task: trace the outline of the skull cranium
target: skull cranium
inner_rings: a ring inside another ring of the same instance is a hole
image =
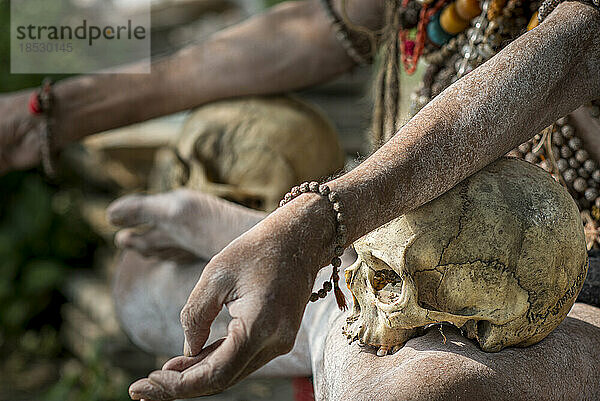
[[[166,191],[183,185],[257,209],[270,211],[278,207],[280,200],[291,187],[305,181],[318,180],[339,172],[344,167],[344,156],[335,130],[322,113],[305,103],[292,97],[250,97],[220,101],[203,106],[191,114],[176,141],[174,149],[166,149],[158,155],[152,188],[156,191]]]
[[[423,206],[396,219],[365,236],[355,243],[358,259],[346,272],[347,283],[354,296],[354,308],[345,328],[346,335],[352,340],[379,348],[379,355],[402,346],[429,324],[449,323],[461,329],[466,336],[476,340],[483,350],[493,352],[509,346],[527,346],[542,340],[565,318],[582,286],[587,270],[587,257],[583,228],[578,209],[567,191],[542,170],[523,161],[503,158],[464,181],[445,194]]]

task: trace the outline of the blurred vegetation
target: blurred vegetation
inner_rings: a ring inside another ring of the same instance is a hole
[[[0,399],[68,400],[126,400],[129,378],[122,377],[122,373],[114,373],[99,353],[93,353],[84,360],[77,360],[64,349],[59,339],[61,320],[60,308],[66,300],[60,290],[67,277],[77,270],[90,269],[94,264],[94,254],[102,240],[94,234],[81,217],[78,206],[84,195],[77,189],[58,187],[48,182],[36,171],[10,173],[0,178]]]
[[[41,176],[33,172],[11,173],[0,178],[0,187],[3,191],[0,195],[0,330],[4,336],[17,334],[24,328],[40,328],[40,324],[55,324],[51,314],[44,314],[48,309],[61,302],[60,297],[56,292],[71,269],[89,266],[91,262],[89,254],[93,255],[95,239],[72,207],[68,193],[59,191],[46,183]]]
[[[71,273],[77,270],[93,268],[95,251],[102,241],[82,219],[77,205],[84,195],[77,189],[59,187],[47,181],[38,170],[16,172],[0,177],[0,400],[16,400],[79,401],[128,400],[127,387],[130,379],[112,371],[99,353],[94,353],[83,361],[76,359],[65,350],[59,338],[61,319],[60,310],[66,299],[61,291],[62,285]],[[45,75],[10,74],[10,0],[0,0],[0,92],[8,92],[39,86]],[[67,75],[51,75],[56,81]]]

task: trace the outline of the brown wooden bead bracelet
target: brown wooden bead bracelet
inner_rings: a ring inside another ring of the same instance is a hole
[[[347,228],[344,222],[343,207],[342,203],[337,193],[330,190],[329,186],[325,184],[320,185],[318,182],[306,182],[298,186],[293,187],[285,196],[280,203],[280,208],[299,196],[306,193],[314,193],[326,198],[332,206],[332,209],[335,215],[336,226],[336,230],[334,250],[334,256],[331,260],[331,264],[333,269],[330,280],[325,282],[320,290],[311,294],[310,301],[315,302],[322,298],[325,298],[329,292],[333,289],[338,307],[342,310],[346,310],[347,306],[344,294],[339,287],[339,269],[342,263],[341,257],[345,250],[344,246],[347,241]]]

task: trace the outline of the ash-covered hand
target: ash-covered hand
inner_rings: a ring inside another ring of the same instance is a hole
[[[208,264],[180,314],[186,340],[184,355],[167,362],[161,371],[157,371],[131,385],[129,392],[133,400],[171,400],[219,393],[247,376],[274,358],[291,351],[319,266],[325,265],[325,244],[333,236],[334,228],[333,221],[321,220],[320,224],[316,224],[324,214],[309,214],[291,204],[274,213],[230,244]],[[223,306],[227,307],[232,318],[226,337],[212,344],[206,344],[211,324]]]
[[[41,119],[37,117],[30,115],[28,109],[28,103],[29,95],[23,93],[0,96],[0,175],[13,170],[18,170],[30,168],[38,164],[40,160],[40,149]]]
[[[256,224],[263,218],[264,214],[232,203],[213,196],[185,189],[180,189],[156,195],[130,195],[115,201],[108,209],[109,222],[123,228],[117,233],[115,241],[118,247],[134,250],[146,257],[158,257],[164,259],[176,259],[189,255],[206,259],[212,258],[233,240]]]

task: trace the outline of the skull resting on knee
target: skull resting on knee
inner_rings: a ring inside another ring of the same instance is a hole
[[[363,237],[354,244],[359,259],[346,272],[346,280],[354,299],[354,307],[344,330],[349,339],[378,348],[381,355],[398,348],[431,324],[448,323],[458,327],[469,338],[476,340],[483,351],[495,352],[509,346],[529,346],[541,340],[560,324],[570,310],[584,281],[587,269],[587,256],[583,227],[577,207],[568,192],[543,170],[524,161],[503,158],[464,181],[445,194],[423,206],[394,220]]]

